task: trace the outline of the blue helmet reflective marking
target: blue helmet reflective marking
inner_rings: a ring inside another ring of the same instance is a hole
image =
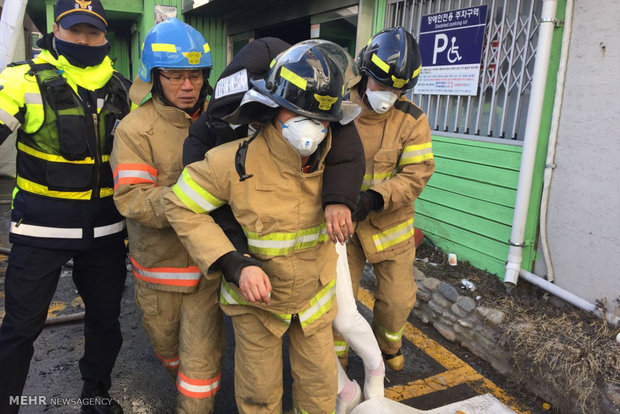
[[[154,26],[146,36],[142,51],[142,64],[138,74],[144,82],[151,82],[152,69],[157,68],[184,69],[210,69],[213,65],[210,49],[202,34],[187,24],[175,18],[170,18],[165,21]]]

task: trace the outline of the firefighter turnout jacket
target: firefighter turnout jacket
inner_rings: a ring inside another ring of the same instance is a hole
[[[367,259],[371,263],[376,263],[393,257],[413,245],[414,223],[414,203],[434,171],[435,165],[432,151],[430,127],[425,113],[402,95],[386,113],[380,114],[373,111],[364,104],[355,90],[352,93],[352,99],[361,105],[362,109],[357,125],[364,148],[366,160],[366,170],[362,190],[372,189],[383,197],[384,206],[382,211],[370,213],[367,218],[358,225],[357,232]]]
[[[173,106],[164,105],[159,98],[155,97],[141,105],[126,117],[117,130],[116,141],[110,162],[114,172],[114,200],[121,214],[126,217],[128,230],[130,237],[129,250],[134,276],[140,281],[146,283],[151,289],[188,293],[197,289],[201,276],[201,271],[192,260],[165,216],[164,199],[178,179],[183,168],[181,152],[192,118],[184,111]]]
[[[4,141],[12,131],[17,131],[17,176],[13,199],[10,235],[10,242],[44,248],[65,249],[83,249],[107,243],[113,238],[124,238],[124,219],[113,204],[113,181],[109,161],[116,125],[130,110],[126,80],[113,69],[111,61],[107,56],[100,65],[82,68],[71,65],[64,56],[57,57],[48,50],[43,50],[34,60],[11,65],[0,74],[0,142]]]
[[[273,335],[282,336],[293,320],[298,319],[305,335],[311,335],[317,328],[331,322],[336,314],[335,292],[336,253],[327,235],[321,204],[321,189],[325,155],[331,146],[331,132],[323,141],[319,166],[314,172],[303,173],[299,154],[281,135],[271,123],[266,123],[257,137],[248,148],[245,166],[247,172],[253,174],[252,178],[240,181],[235,166],[235,153],[240,144],[239,140],[224,144],[209,151],[204,160],[187,166],[170,194],[166,198],[166,215],[199,267],[205,270],[219,258],[234,249],[222,231],[208,214],[225,203],[230,204],[234,215],[247,236],[249,250],[253,257],[261,261],[263,270],[269,276],[272,288],[270,305],[246,302],[236,285],[222,281],[220,301],[226,313],[232,315],[255,313]]]

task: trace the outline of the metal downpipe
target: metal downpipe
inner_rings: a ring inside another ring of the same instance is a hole
[[[549,62],[552,38],[556,22],[557,0],[544,0],[543,2],[539,35],[531,89],[530,103],[528,108],[527,119],[517,192],[510,243],[504,280],[507,290],[511,289],[516,286],[522,261],[522,249],[524,245],[524,237],[531,191],[534,166],[535,161],[545,88]]]

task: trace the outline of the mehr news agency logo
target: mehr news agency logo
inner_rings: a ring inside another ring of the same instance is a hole
[[[109,397],[86,397],[82,398],[78,397],[48,397],[44,395],[19,395],[17,396],[9,396],[9,405],[14,406],[81,406],[92,406],[96,405],[105,406],[111,405],[113,399]]]

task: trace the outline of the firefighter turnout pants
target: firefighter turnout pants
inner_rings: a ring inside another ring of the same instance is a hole
[[[177,412],[181,414],[198,413],[212,413],[214,409],[214,398],[220,387],[222,358],[224,349],[224,333],[223,316],[218,303],[220,275],[210,274],[208,278],[202,276],[197,290],[191,293],[184,293],[155,290],[137,280],[135,287],[135,294],[137,303],[142,312],[142,323],[150,337],[154,351],[168,372],[176,381],[178,393],[177,400]]]
[[[122,343],[122,339],[119,321],[121,298],[127,271],[125,262],[126,252],[123,240],[119,240],[110,244],[87,250],[68,250],[37,248],[14,243],[10,252],[5,284],[5,315],[0,331],[0,413],[16,413],[19,405],[9,405],[9,396],[20,396],[24,387],[34,349],[33,343],[43,329],[49,307],[58,283],[62,267],[69,259],[73,259],[73,280],[85,306],[84,334],[85,340],[84,355],[79,361],[79,370],[85,383],[84,389],[97,393],[107,392],[111,385],[110,376]],[[80,390],[74,390],[77,396]]]
[[[415,247],[411,243],[411,247],[386,260],[372,264],[377,282],[374,293],[375,302],[373,312],[373,330],[383,354],[394,354],[401,348],[403,329],[409,315],[415,303],[417,288],[413,275],[413,267],[415,256]],[[347,247],[348,261],[354,295],[357,298],[361,280],[362,272],[366,262],[366,258],[357,234],[354,235]]]
[[[235,371],[234,375],[235,395],[238,409],[241,414],[278,414],[282,412],[282,404],[283,382],[282,339],[269,331],[261,321],[265,318],[273,317],[266,312],[259,310],[255,312],[232,316],[236,343],[235,354]],[[293,382],[293,403],[297,413],[332,414],[335,410],[337,391],[337,370],[333,347],[333,339],[331,323],[326,323],[321,320],[315,321],[324,325],[311,334],[305,336],[298,320],[294,319],[287,331],[289,340],[289,353]]]

